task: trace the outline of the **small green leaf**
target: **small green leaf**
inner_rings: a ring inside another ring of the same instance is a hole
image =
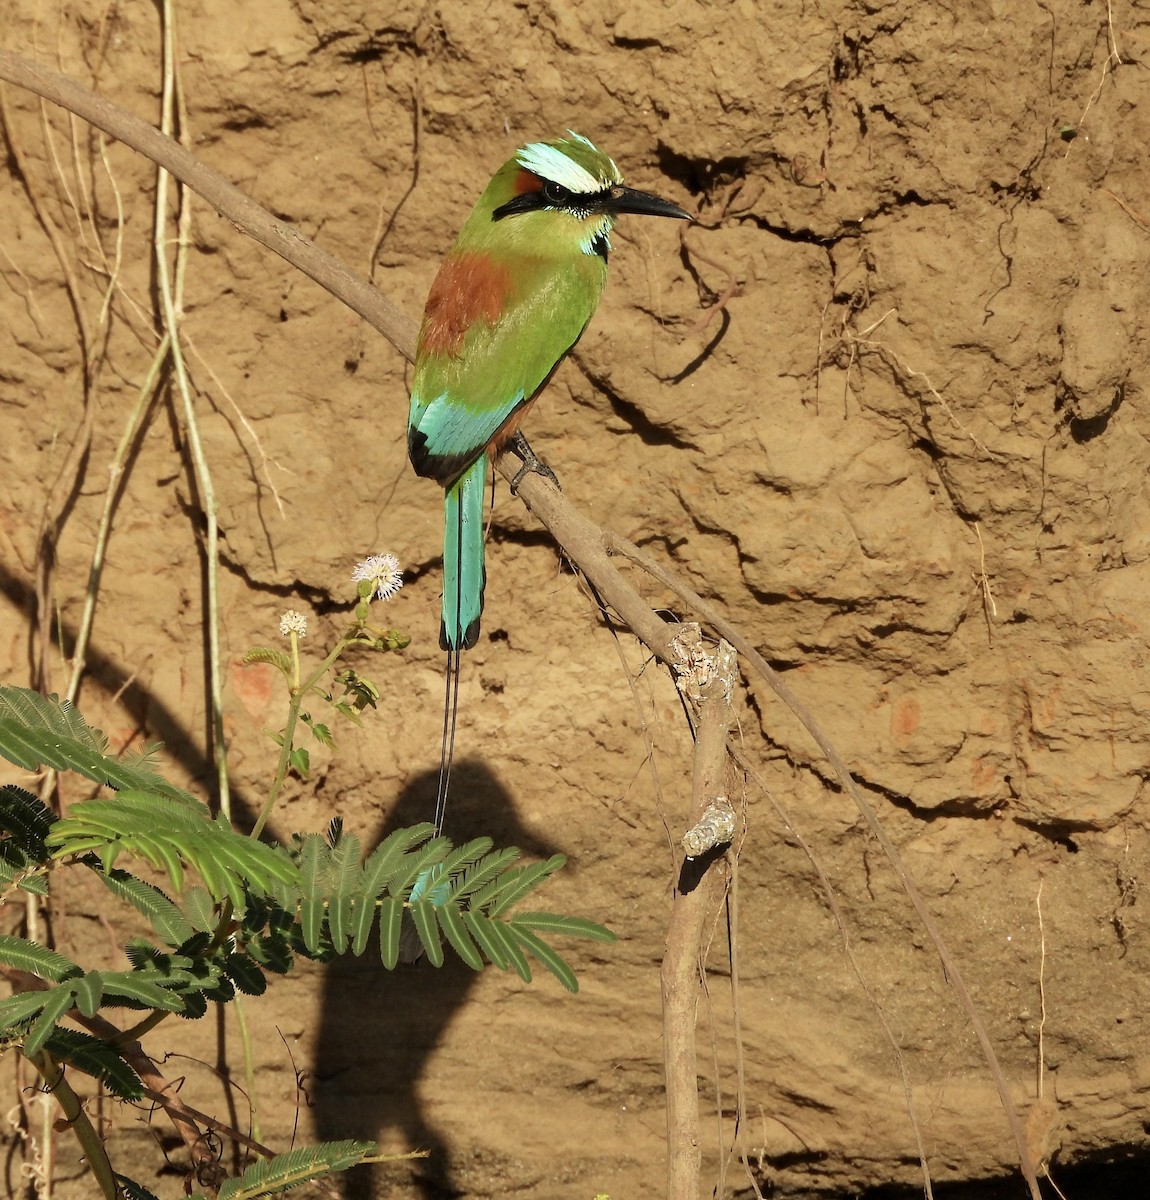
[[[76,1006],[85,1017],[93,1017],[99,1010],[103,994],[103,979],[99,972],[89,971],[80,979],[74,982]]]
[[[255,960],[246,954],[233,953],[226,956],[224,966],[228,976],[239,990],[247,995],[255,996],[263,994],[267,988],[267,979]]]
[[[508,871],[500,881],[495,893],[497,897],[487,910],[492,917],[499,916],[520,899],[531,891],[548,876],[561,868],[566,862],[565,856],[557,853],[544,862]]]
[[[143,976],[143,972],[107,972],[103,974],[105,1004],[115,1005],[117,996],[138,1002],[146,1007],[179,1013],[185,1009],[185,999],[176,993]]]
[[[218,1192],[218,1200],[251,1200],[288,1190],[332,1172],[345,1170],[375,1155],[378,1151],[376,1144],[371,1142],[341,1141],[304,1147],[251,1164],[239,1179],[226,1179]]]
[[[30,1019],[41,1011],[44,1006],[49,991],[38,991],[22,993],[0,1000],[0,1031],[7,1030]]]
[[[292,661],[288,654],[281,650],[263,647],[252,647],[242,657],[240,662],[244,665],[249,665],[257,663],[272,665],[282,672],[285,677],[290,680],[292,675]]]
[[[501,970],[507,970],[511,960],[504,947],[502,940],[494,931],[494,923],[482,913],[469,910],[462,914],[466,926],[490,961]]]
[[[302,780],[307,781],[309,777],[310,765],[310,755],[305,747],[296,747],[289,753],[289,762],[291,767]]]
[[[524,912],[514,914],[507,923],[515,928],[524,928],[553,935],[564,935],[583,938],[606,943],[616,942],[616,935],[608,928],[598,923],[584,918],[544,912]]]
[[[33,974],[56,983],[83,974],[83,968],[56,952],[24,939],[0,933],[0,963]]]
[[[115,1177],[121,1187],[125,1200],[160,1200],[151,1191],[128,1177],[117,1173]],[[198,1193],[191,1200],[203,1200],[202,1193]]]
[[[574,971],[560,955],[530,930],[510,924],[507,927],[522,946],[550,971],[569,992],[578,993],[578,982]]]
[[[385,968],[393,970],[398,961],[402,921],[404,905],[401,899],[393,896],[384,896],[380,902],[380,925],[379,929],[381,961]]]
[[[461,911],[452,899],[434,909],[441,927],[448,940],[459,956],[468,966],[477,971],[483,968],[483,959],[472,938],[468,933]]]
[[[169,945],[178,946],[188,939],[194,932],[193,927],[173,901],[158,888],[135,877],[124,871],[117,870],[97,875],[105,886],[116,895],[128,901],[143,915],[148,918],[159,936]]]
[[[58,986],[45,994],[45,1002],[39,1015],[26,1036],[23,1043],[24,1053],[30,1057],[38,1053],[55,1028],[57,1021],[75,1005],[75,983],[69,982]]]
[[[102,1082],[112,1094],[123,1100],[135,1101],[143,1097],[142,1083],[136,1073],[121,1056],[117,1049],[107,1042],[82,1032],[58,1027],[45,1043],[45,1048],[56,1058]]]
[[[218,915],[216,905],[211,896],[202,888],[197,886],[189,889],[183,895],[184,908],[189,921],[196,930],[207,933],[213,932],[218,920]]]
[[[435,915],[435,905],[429,901],[418,901],[410,905],[410,912],[417,932],[425,950],[429,962],[436,967],[442,967],[444,960],[443,950]]]
[[[499,941],[511,965],[525,982],[531,982],[532,973],[527,959],[516,938],[502,921],[492,920],[489,926],[490,931]]]

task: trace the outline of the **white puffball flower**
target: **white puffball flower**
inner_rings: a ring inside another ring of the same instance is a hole
[[[352,581],[358,583],[366,581],[372,582],[374,595],[381,600],[387,600],[394,596],[403,585],[399,562],[394,554],[387,553],[371,556],[357,564],[352,573]]]
[[[279,631],[282,636],[286,637],[293,633],[301,637],[307,635],[307,616],[295,610],[288,610],[281,615],[279,623]]]

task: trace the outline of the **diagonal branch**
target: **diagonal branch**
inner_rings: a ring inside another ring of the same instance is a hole
[[[14,83],[64,108],[147,157],[206,200],[218,212],[237,227],[302,271],[376,328],[408,360],[414,357],[416,326],[369,283],[305,237],[297,228],[278,218],[189,151],[140,118],[124,110],[67,77],[4,49],[0,49],[0,79]]]

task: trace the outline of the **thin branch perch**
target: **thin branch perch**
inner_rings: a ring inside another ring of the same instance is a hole
[[[668,1147],[668,1200],[698,1200],[701,1162],[697,1059],[695,1033],[704,932],[708,921],[721,903],[728,877],[725,857],[718,846],[702,857],[683,861],[673,899],[666,949],[661,968]],[[695,826],[706,811],[728,795],[729,761],[726,742],[732,719],[731,699],[737,675],[737,659],[733,648],[723,641],[714,649],[707,647],[697,626],[682,627],[675,644],[682,664],[676,673],[678,687],[697,714],[697,722],[690,823]]]

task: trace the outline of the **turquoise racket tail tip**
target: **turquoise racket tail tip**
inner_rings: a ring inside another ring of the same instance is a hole
[[[444,579],[440,644],[444,650],[456,651],[474,646],[478,639],[485,584],[483,525],[483,510],[487,479],[488,458],[484,453],[463,474],[445,494]]]

